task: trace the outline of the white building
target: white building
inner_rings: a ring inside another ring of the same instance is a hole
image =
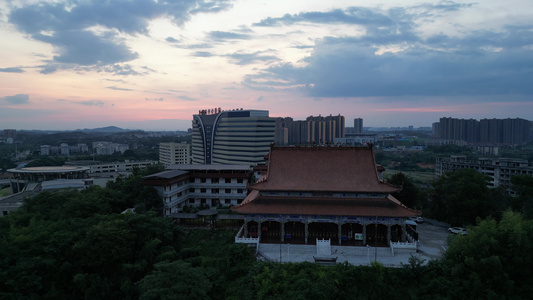
[[[254,165],[265,161],[264,156],[269,152],[270,144],[274,142],[275,132],[275,118],[270,118],[267,110],[242,110],[222,111],[218,109],[200,111],[198,115],[193,115],[192,128],[192,164],[231,164]]]
[[[173,165],[175,169],[154,174],[145,177],[143,184],[155,187],[164,202],[164,214],[167,216],[177,213],[182,212],[185,206],[213,208],[240,204],[247,195],[247,185],[250,179],[253,175],[253,171],[249,166],[239,165]]]
[[[468,160],[466,156],[462,155],[455,155],[448,158],[437,158],[435,168],[436,176],[439,177],[447,172],[452,172],[464,168],[470,168],[484,174],[490,178],[488,185],[490,187],[496,187],[501,186],[507,189],[510,194],[515,194],[511,189],[511,184],[510,180],[513,175],[526,175],[533,176],[533,166],[530,166],[527,160],[521,159],[499,158],[480,158],[476,160]]]
[[[180,164],[191,164],[191,145],[184,143],[159,143],[159,162],[165,166]]]
[[[127,150],[129,149],[129,145],[125,144],[120,144],[104,141],[99,141],[97,142],[93,142],[92,145],[93,151],[98,155],[111,155],[116,152],[120,152],[122,154]]]

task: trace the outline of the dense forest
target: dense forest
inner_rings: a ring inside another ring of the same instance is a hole
[[[23,207],[0,220],[0,298],[5,299],[291,299],[453,299],[461,298],[482,299],[525,299],[533,295],[533,222],[521,213],[508,209],[495,216],[476,219],[467,236],[450,236],[448,251],[441,260],[423,261],[413,256],[403,268],[386,268],[378,263],[367,266],[355,266],[344,264],[325,266],[310,263],[286,264],[256,261],[248,246],[233,244],[234,232],[230,230],[181,228],[168,219],[160,216],[160,202],[154,189],[140,185],[144,173],[136,172],[131,177],[118,179],[105,188],[95,187],[80,191],[70,190],[44,192],[26,202]],[[130,207],[136,207],[137,213],[120,213]]]
[[[464,148],[445,145],[407,154],[376,152],[376,161],[398,171],[385,179],[390,183],[404,188],[393,195],[407,206],[422,210],[423,216],[455,225],[468,227],[468,236],[450,236],[445,256],[438,260],[424,261],[413,256],[402,268],[387,268],[377,263],[367,266],[340,264],[325,266],[309,263],[279,263],[256,261],[254,253],[247,246],[234,244],[234,232],[230,230],[184,228],[161,216],[162,203],[153,188],[141,185],[142,177],[160,170],[155,167],[142,172],[137,170],[128,178],[119,177],[104,188],[94,186],[81,191],[73,190],[47,191],[27,200],[21,209],[0,219],[0,299],[301,299],[465,299],[527,299],[533,294],[533,182],[532,176],[515,176],[511,180],[517,196],[511,197],[502,189],[488,189],[484,175],[468,169],[447,174],[422,186],[418,180],[411,177],[412,171],[431,174],[433,170],[421,169],[420,164],[430,164],[435,157],[453,154],[474,155]],[[49,157],[41,161],[35,160],[34,165],[62,165],[65,159],[60,157]],[[124,157],[147,157],[142,152],[151,153],[153,146],[139,150],[128,151]],[[12,160],[4,156],[1,161],[3,168],[12,167]],[[121,213],[129,208],[135,208],[135,213]]]

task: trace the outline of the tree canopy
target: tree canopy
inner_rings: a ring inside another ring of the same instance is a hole
[[[391,194],[401,202],[408,207],[413,208],[419,207],[420,203],[420,190],[404,173],[400,172],[391,176],[387,181],[389,183],[398,186],[402,186],[402,191]]]
[[[496,206],[487,185],[487,176],[472,169],[461,169],[457,171],[446,173],[437,179],[433,184],[433,188],[430,193],[430,200],[428,210],[428,214],[439,220],[445,221],[453,225],[460,226],[468,224],[475,224],[476,218],[485,218],[495,212]]]

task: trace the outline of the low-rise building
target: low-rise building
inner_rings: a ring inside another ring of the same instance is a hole
[[[215,208],[233,205],[237,205],[243,201],[247,194],[247,186],[253,175],[253,171],[250,166],[238,165],[174,165],[172,170],[165,171],[144,177],[143,185],[153,186],[158,192],[161,197],[164,204],[164,215],[169,216],[176,213],[182,212],[186,206],[193,207]]]
[[[514,193],[511,189],[511,184],[510,180],[513,175],[526,175],[533,176],[533,166],[531,166],[527,160],[522,159],[500,158],[480,158],[473,160],[469,160],[465,155],[455,155],[448,158],[437,158],[435,166],[436,177],[439,177],[445,173],[454,171],[465,168],[470,168],[487,175],[490,179],[488,183],[488,187],[504,187],[512,196]]]

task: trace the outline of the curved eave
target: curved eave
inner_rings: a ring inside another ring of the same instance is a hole
[[[261,196],[257,193],[253,195],[251,193],[239,206],[231,208],[233,211],[243,214],[257,214],[306,215],[343,216],[367,216],[396,217],[410,217],[420,215],[420,212],[406,207],[393,197],[389,195],[387,198],[343,198],[339,199],[333,198],[278,197],[269,197]]]

